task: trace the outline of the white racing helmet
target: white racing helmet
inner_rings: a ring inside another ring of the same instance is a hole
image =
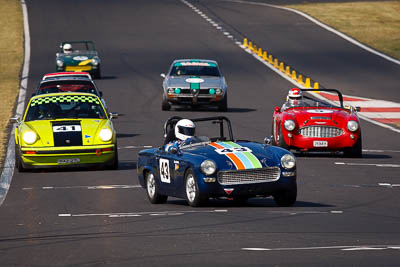
[[[68,43],[67,43],[63,45],[63,49],[64,53],[71,53],[72,51],[72,45]]]
[[[175,134],[176,138],[183,141],[195,135],[195,125],[191,120],[187,119],[182,119],[178,121],[175,126]]]
[[[290,89],[288,93],[287,100],[301,100],[302,98],[302,91],[298,88],[294,88]]]

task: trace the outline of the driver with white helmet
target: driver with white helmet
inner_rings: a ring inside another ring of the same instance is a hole
[[[64,53],[69,54],[67,53],[72,53],[72,45],[68,43],[66,43],[63,45],[63,49]]]
[[[175,136],[177,140],[171,142],[165,145],[165,151],[169,152],[172,147],[180,148],[178,147],[184,143],[184,141],[185,141],[195,136],[195,131],[196,127],[192,120],[186,119],[181,119],[176,123],[175,128]]]
[[[302,97],[302,93],[301,89],[297,88],[294,88],[290,89],[287,96],[286,101],[283,106],[282,109],[286,109],[292,107],[301,105],[303,96]]]

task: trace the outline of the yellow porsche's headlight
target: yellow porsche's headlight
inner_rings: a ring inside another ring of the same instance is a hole
[[[105,142],[110,141],[112,138],[113,134],[111,130],[107,128],[105,128],[101,130],[99,134],[100,139]]]
[[[31,131],[26,131],[23,135],[23,139],[26,144],[32,144],[37,140],[37,136],[35,132]]]

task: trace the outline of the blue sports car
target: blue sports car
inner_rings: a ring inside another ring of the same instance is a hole
[[[157,148],[146,149],[139,152],[137,169],[139,181],[142,187],[146,189],[149,200],[152,204],[166,203],[168,196],[186,199],[189,205],[194,207],[203,205],[210,198],[226,198],[242,203],[246,202],[249,197],[273,197],[278,206],[292,206],[296,201],[297,194],[296,171],[296,161],[294,155],[287,150],[267,144],[263,144],[255,142],[234,140],[230,120],[224,116],[192,119],[196,126],[202,124],[206,132],[210,133],[216,137],[196,136],[187,140],[177,148],[166,151],[164,147],[168,143],[174,140],[174,126],[182,117],[173,117],[167,120],[164,126],[164,145]]]

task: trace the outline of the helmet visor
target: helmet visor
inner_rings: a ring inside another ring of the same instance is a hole
[[[194,136],[195,134],[195,128],[190,127],[178,126],[179,132],[180,133],[187,136]]]

